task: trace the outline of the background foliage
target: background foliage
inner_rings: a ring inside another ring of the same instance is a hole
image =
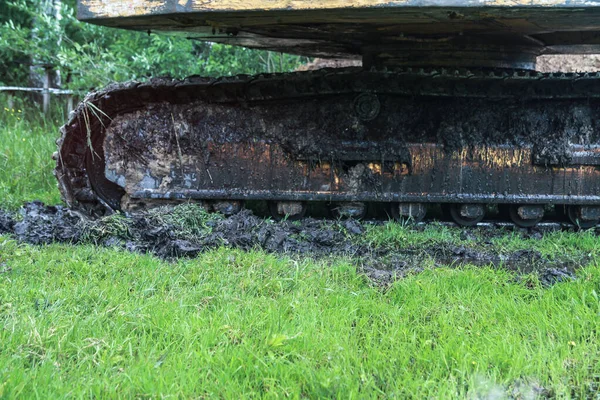
[[[224,45],[191,41],[184,38],[107,28],[81,22],[76,19],[76,0],[6,0],[0,3],[0,66],[0,85],[16,85],[27,86],[31,79],[30,66],[52,64],[60,73],[62,87],[76,89],[88,89],[103,86],[113,81],[142,80],[151,76],[165,76],[180,77],[197,74],[207,76],[228,75],[242,73],[251,74],[261,72],[280,72],[293,70],[307,58],[303,57],[240,48]]]

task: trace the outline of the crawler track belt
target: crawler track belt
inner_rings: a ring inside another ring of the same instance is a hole
[[[519,71],[401,70],[385,71],[365,71],[358,69],[335,70],[211,79],[193,77],[183,80],[154,79],[144,83],[118,84],[88,95],[61,130],[56,172],[63,198],[70,206],[91,215],[103,215],[106,211],[196,200],[219,210],[235,211],[243,200],[269,200],[274,215],[303,216],[305,203],[315,201],[333,203],[342,214],[361,216],[368,201],[389,203],[396,218],[423,218],[426,204],[441,202],[455,221],[468,226],[483,218],[486,203],[507,208],[506,216],[521,226],[532,226],[542,218],[545,205],[563,205],[572,221],[583,226],[593,226],[600,217],[600,74],[547,74]]]

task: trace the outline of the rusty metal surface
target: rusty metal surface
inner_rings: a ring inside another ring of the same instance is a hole
[[[196,78],[184,81],[155,80],[145,84],[128,84],[90,95],[63,129],[57,169],[61,190],[67,203],[86,212],[107,206],[127,209],[145,202],[197,200],[368,201],[423,203],[575,204],[600,205],[600,74],[554,74],[400,70],[386,73],[355,70],[326,71],[212,80]],[[107,114],[100,120],[88,112],[90,102]]]
[[[600,52],[600,1],[576,1],[550,0],[546,1],[464,0],[410,0],[393,2],[377,0],[294,0],[234,0],[212,1],[188,0],[184,1],[166,0],[79,0],[78,15],[82,20],[106,26],[183,35],[189,38],[313,56],[354,57],[366,56],[366,61],[375,65],[439,65],[452,66],[464,58],[462,66],[485,67],[484,62],[490,58],[496,61],[495,67],[532,68],[531,58],[543,54]]]

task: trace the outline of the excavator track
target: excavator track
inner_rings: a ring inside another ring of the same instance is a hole
[[[128,211],[160,204],[199,201],[212,210],[230,213],[239,210],[244,200],[266,200],[274,216],[303,217],[308,202],[328,202],[343,216],[362,217],[368,202],[388,203],[395,218],[423,219],[428,204],[441,204],[455,222],[473,226],[485,217],[486,205],[495,204],[506,210],[506,218],[523,227],[533,226],[543,218],[546,206],[560,206],[572,222],[582,227],[594,227],[600,219],[600,73],[548,74],[518,70],[459,70],[427,69],[365,70],[353,68],[213,79],[191,77],[184,80],[154,79],[147,82],[114,85],[88,95],[61,129],[56,173],[63,199],[69,206],[93,217],[117,210]]]

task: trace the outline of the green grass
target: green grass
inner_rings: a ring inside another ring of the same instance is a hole
[[[375,287],[357,273],[351,260],[298,260],[255,252],[232,251],[224,248],[203,254],[195,259],[169,263],[148,256],[89,246],[58,245],[35,247],[0,238],[0,344],[0,397],[76,398],[157,397],[239,397],[434,398],[457,398],[516,390],[526,393],[541,385],[560,398],[588,397],[600,385],[600,301],[600,266],[596,263],[578,274],[580,279],[544,289],[532,277],[518,284],[510,273],[481,268],[429,270],[403,280],[386,290]]]
[[[56,180],[52,174],[55,163],[52,159],[52,153],[56,151],[56,146],[55,142],[59,135],[59,127],[62,122],[62,117],[50,117],[46,120],[35,107],[27,106],[25,101],[18,101],[14,107],[9,109],[5,97],[0,96],[0,208],[9,209],[16,209],[21,206],[24,201],[41,200],[49,204],[56,204],[60,202],[60,196],[57,186]]]
[[[434,222],[421,231],[417,230],[409,223],[400,223],[390,222],[380,226],[368,226],[367,231],[361,241],[366,244],[371,246],[395,248],[399,248],[444,242],[460,242],[460,231],[462,230],[443,226]]]

